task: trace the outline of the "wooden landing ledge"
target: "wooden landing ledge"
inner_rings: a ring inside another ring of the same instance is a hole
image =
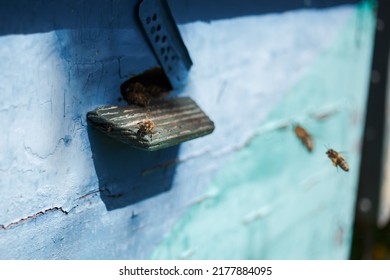
[[[88,113],[87,117],[91,126],[113,138],[137,148],[152,151],[161,149],[180,144],[185,141],[204,136],[211,133],[214,129],[214,124],[209,118],[191,98],[186,97],[166,100],[160,100],[145,107],[141,107],[136,105],[121,106],[108,106],[100,107]],[[154,122],[154,128],[149,133],[142,133],[140,127],[145,120]]]

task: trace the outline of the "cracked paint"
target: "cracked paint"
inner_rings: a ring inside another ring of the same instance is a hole
[[[47,209],[44,210],[27,217],[21,219],[15,222],[13,222],[7,225],[1,225],[0,223],[0,229],[5,230],[7,230],[20,224],[37,218],[42,215],[55,211],[59,211],[66,215],[68,215],[71,210],[75,208],[76,208],[76,206],[74,207],[68,211],[65,210],[61,207],[55,207]]]

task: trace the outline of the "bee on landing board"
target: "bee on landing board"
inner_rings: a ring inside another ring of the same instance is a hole
[[[136,124],[140,127],[139,128],[137,132],[137,135],[142,138],[147,135],[149,135],[151,139],[154,134],[152,130],[154,129],[155,125],[153,121],[149,120],[145,120],[142,122],[140,122]]]
[[[347,172],[349,171],[349,166],[347,162],[341,154],[332,149],[328,149],[326,153],[329,158],[332,162],[335,167],[339,166],[341,169]]]
[[[313,141],[312,137],[304,128],[299,125],[295,125],[294,130],[294,131],[296,135],[300,140],[309,152],[311,152],[313,149]]]

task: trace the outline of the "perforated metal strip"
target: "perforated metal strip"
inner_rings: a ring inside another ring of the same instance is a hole
[[[144,0],[140,3],[139,10],[139,18],[151,45],[159,61],[173,88],[176,89],[181,87],[185,84],[188,73],[192,65],[191,59],[172,15],[166,0]]]

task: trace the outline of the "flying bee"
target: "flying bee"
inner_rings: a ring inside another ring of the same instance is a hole
[[[307,149],[310,153],[313,149],[313,141],[312,137],[304,128],[299,125],[295,125],[294,131],[296,135]]]
[[[341,154],[332,149],[328,149],[326,153],[329,158],[332,162],[335,167],[339,166],[342,169],[347,172],[349,171],[349,166],[347,162]]]
[[[154,134],[152,130],[154,129],[155,125],[153,121],[149,120],[145,120],[142,122],[140,122],[136,124],[140,127],[139,128],[137,132],[137,136],[141,138],[142,138],[147,135],[149,135],[151,139]]]

